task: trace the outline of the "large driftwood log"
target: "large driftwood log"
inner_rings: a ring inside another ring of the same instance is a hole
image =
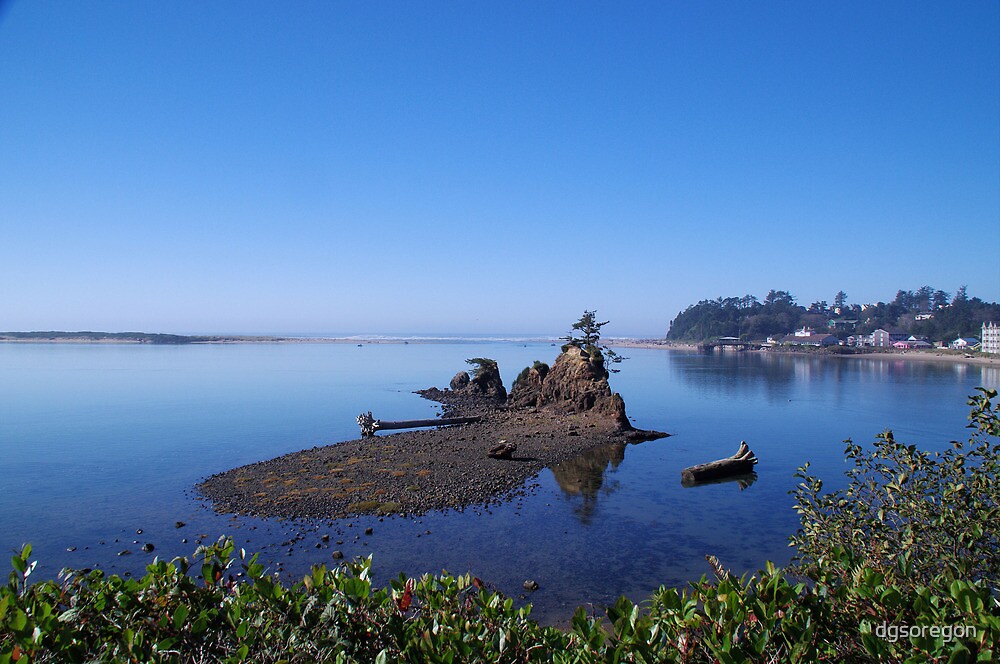
[[[372,412],[368,411],[359,415],[356,419],[361,429],[362,437],[373,437],[378,430],[388,430],[442,426],[472,423],[480,421],[481,417],[478,416],[396,421],[382,421],[373,417]]]
[[[682,471],[681,478],[682,484],[689,485],[736,475],[743,475],[751,473],[758,460],[745,441],[741,441],[739,449],[734,456],[686,468]]]

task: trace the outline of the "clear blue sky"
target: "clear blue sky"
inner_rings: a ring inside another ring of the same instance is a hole
[[[969,295],[1000,301],[1000,2],[379,2],[60,2],[21,0],[0,7],[0,330],[83,329],[211,333],[561,333],[586,307],[611,320],[607,335],[662,335],[676,312],[701,299],[785,289],[805,305],[845,289],[851,302],[890,300],[898,289],[968,287]]]

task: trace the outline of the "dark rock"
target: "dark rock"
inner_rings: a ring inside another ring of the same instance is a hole
[[[131,551],[126,549],[121,551],[116,555],[121,556],[131,555],[132,553]]]
[[[473,389],[480,394],[491,398],[497,401],[505,401],[507,398],[507,391],[503,384],[499,371],[497,363],[486,358],[479,358],[480,362],[474,376],[468,389]]]
[[[365,529],[365,535],[372,535],[373,533],[373,528],[369,527]]]
[[[539,585],[536,581],[532,580],[524,580],[523,586],[526,591],[532,592],[538,590]]]
[[[182,521],[176,521],[175,524],[175,528],[179,529],[183,527],[187,524],[186,523]]]
[[[549,365],[536,361],[531,367],[527,367],[520,373],[512,386],[508,402],[515,407],[527,407],[538,406],[543,382],[549,370]]]
[[[332,558],[337,560],[345,558],[343,552],[339,550],[335,550],[332,554]]]
[[[461,371],[454,376],[450,383],[451,390],[457,391],[465,389],[471,383],[471,379],[467,371]]]
[[[497,445],[490,448],[488,452],[489,457],[497,459],[511,459],[514,453],[517,449],[517,444],[509,442],[505,440],[501,440]]]
[[[147,553],[152,552],[155,548],[155,546],[151,543],[146,543],[142,546],[142,550]]]

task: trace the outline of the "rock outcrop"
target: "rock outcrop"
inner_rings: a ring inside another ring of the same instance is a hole
[[[433,387],[415,392],[428,399],[440,402],[446,406],[446,411],[458,411],[468,413],[494,409],[498,406],[505,404],[508,396],[502,381],[497,364],[494,360],[486,358],[474,358],[466,361],[476,367],[471,378],[469,372],[461,371],[450,380],[450,389],[443,390]]]
[[[430,389],[418,391],[422,396],[446,404],[446,412],[485,412],[503,405],[518,408],[537,408],[559,414],[595,413],[612,422],[616,431],[629,433],[629,440],[645,440],[666,435],[659,432],[634,430],[628,419],[624,401],[618,393],[613,393],[608,383],[609,373],[605,365],[605,357],[597,347],[567,344],[551,367],[538,361],[523,370],[513,384],[509,395],[503,384],[496,361],[486,358],[474,358],[466,361],[476,367],[471,376],[468,372],[459,372],[451,381],[449,390]]]
[[[549,365],[536,360],[532,366],[525,368],[519,375],[512,386],[508,402],[514,407],[528,407],[541,405],[540,400],[542,384],[549,371]]]
[[[467,387],[472,381],[467,371],[461,371],[452,378],[450,384],[450,388],[455,391],[461,390]]]
[[[628,431],[632,429],[626,414],[624,402],[620,395],[611,391],[608,381],[609,374],[604,364],[604,358],[598,349],[567,345],[551,367],[543,376],[534,366],[521,376],[512,390],[511,405],[542,407],[565,413],[593,411],[604,414],[614,421],[619,429]]]
[[[481,395],[501,402],[507,400],[507,392],[500,375],[497,363],[493,360],[482,358],[474,358],[470,363],[478,365],[470,382],[463,390],[471,390]]]
[[[606,415],[615,421],[619,428],[626,430],[631,429],[625,410],[625,405],[621,396],[611,391],[608,381],[609,374],[604,364],[604,358],[597,349],[584,349],[570,344],[559,356],[543,382],[540,395],[541,405],[567,412],[580,412],[595,410]]]

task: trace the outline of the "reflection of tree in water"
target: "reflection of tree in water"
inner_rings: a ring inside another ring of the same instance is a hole
[[[671,370],[685,382],[697,389],[730,398],[735,394],[747,394],[756,395],[761,389],[770,403],[787,402],[789,391],[798,380],[809,379],[811,372],[823,372],[825,364],[815,358],[798,356],[777,352],[721,352],[693,355],[670,362]]]
[[[613,482],[605,486],[605,473],[609,468],[616,469],[624,459],[626,443],[613,443],[593,448],[572,459],[563,462],[552,468],[553,475],[563,492],[569,496],[582,496],[582,502],[573,509],[584,524],[589,523],[596,511],[598,494],[602,492],[608,494],[616,489],[619,483]]]

